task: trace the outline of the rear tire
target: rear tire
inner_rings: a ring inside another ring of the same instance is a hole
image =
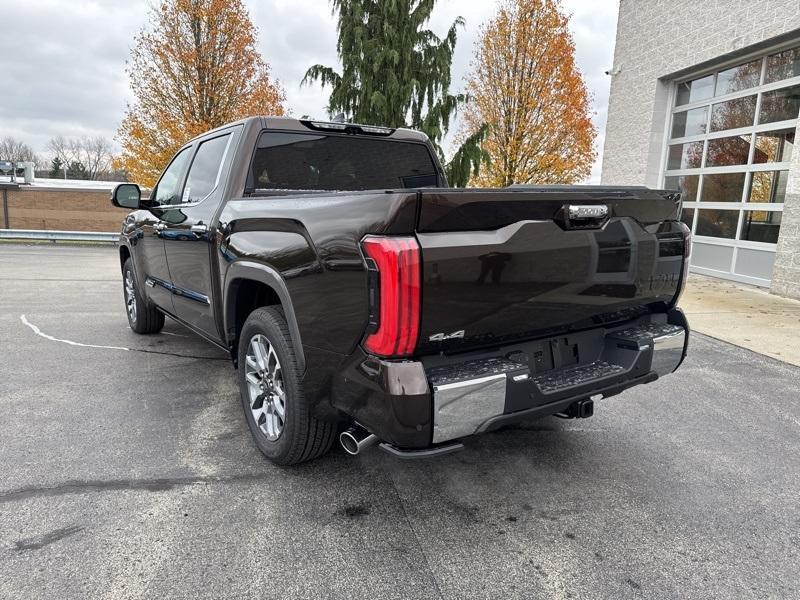
[[[123,290],[127,316],[130,328],[137,334],[150,334],[160,332],[165,322],[165,316],[156,307],[145,300],[140,290],[133,267],[131,259],[127,258],[123,266]]]
[[[335,438],[336,424],[316,419],[312,414],[311,406],[304,393],[297,359],[286,322],[280,311],[273,307],[263,307],[255,310],[249,315],[242,329],[238,346],[238,375],[241,399],[245,418],[258,448],[274,464],[291,465],[315,459],[329,451]]]

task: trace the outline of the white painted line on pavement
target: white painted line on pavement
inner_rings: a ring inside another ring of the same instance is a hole
[[[23,324],[30,328],[34,333],[42,337],[51,341],[63,343],[74,346],[82,347],[119,350],[125,351],[129,351],[132,349],[125,347],[111,346],[90,344],[86,344],[64,339],[59,339],[44,333],[35,325],[29,322],[23,313],[20,317]]]

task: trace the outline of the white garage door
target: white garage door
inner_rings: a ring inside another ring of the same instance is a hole
[[[669,189],[681,189],[684,200],[683,220],[695,234],[692,261],[693,271],[769,286],[780,226],[791,158],[794,148],[800,110],[800,46],[774,52],[675,83],[668,140],[665,151],[664,186]]]

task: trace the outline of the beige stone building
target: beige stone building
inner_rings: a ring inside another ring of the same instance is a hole
[[[800,110],[800,3],[796,0],[621,0],[613,67],[609,68],[611,91],[601,179],[604,184],[634,184],[681,189],[684,195],[683,219],[694,231],[692,271],[763,286],[778,294],[800,298],[800,150],[795,148]]]

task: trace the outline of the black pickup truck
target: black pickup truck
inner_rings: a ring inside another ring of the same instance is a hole
[[[683,313],[676,307],[687,273],[691,234],[679,220],[680,198],[676,193],[639,187],[523,186],[504,189],[450,189],[428,139],[417,131],[257,116],[219,128],[190,141],[175,155],[146,200],[135,184],[119,184],[111,197],[116,206],[134,209],[124,221],[119,248],[129,326],[141,335],[160,331],[166,314],[230,353],[237,371],[245,417],[260,450],[275,463],[292,464],[315,458],[329,450],[337,434],[345,450],[353,455],[374,442],[398,457],[432,456],[461,448],[460,439],[542,414],[576,418],[592,416],[594,402],[675,371],[686,354],[689,330]]]

